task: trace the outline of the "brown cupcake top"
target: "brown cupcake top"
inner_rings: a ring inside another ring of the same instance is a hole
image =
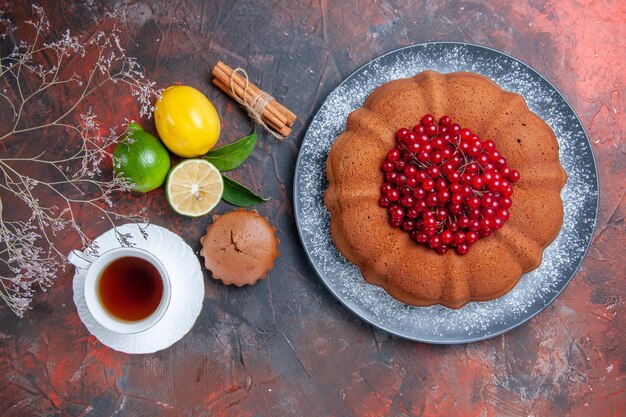
[[[275,260],[279,254],[277,247],[279,242],[275,234],[275,228],[263,217],[256,212],[240,209],[220,216],[214,216],[214,222],[208,226],[206,235],[201,238],[202,248],[200,254],[205,258],[205,267],[212,272],[213,278],[221,280],[226,284],[232,284],[239,286],[255,284],[258,280],[266,277],[268,272],[273,268]]]

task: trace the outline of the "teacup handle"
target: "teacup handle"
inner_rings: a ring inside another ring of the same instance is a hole
[[[73,250],[67,257],[69,262],[73,264],[77,268],[87,270],[96,259],[96,258],[81,251],[77,250]]]

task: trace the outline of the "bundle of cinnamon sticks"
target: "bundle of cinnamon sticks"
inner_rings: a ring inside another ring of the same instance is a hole
[[[215,78],[211,81],[214,85],[244,106],[249,113],[252,112],[251,116],[257,115],[265,125],[284,137],[288,137],[292,130],[291,127],[297,117],[295,114],[260,89],[247,79],[247,74],[243,71],[239,69],[235,70],[222,62],[220,60],[213,69],[211,73]],[[245,76],[240,75],[241,71]]]

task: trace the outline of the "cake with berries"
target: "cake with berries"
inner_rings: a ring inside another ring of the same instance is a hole
[[[390,81],[377,88],[361,107],[349,115],[345,131],[337,137],[328,157],[326,171],[329,184],[324,201],[331,214],[330,227],[334,243],[344,257],[359,267],[366,281],[382,287],[392,296],[404,303],[420,306],[439,304],[452,308],[459,308],[469,302],[495,299],[510,291],[523,274],[540,266],[543,251],[557,236],[563,221],[563,211],[560,193],[567,177],[559,161],[558,143],[551,127],[529,110],[522,96],[505,91],[488,78],[474,73],[461,72],[446,74],[426,70],[412,78]]]

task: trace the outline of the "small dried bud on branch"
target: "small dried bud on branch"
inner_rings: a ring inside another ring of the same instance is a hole
[[[76,235],[84,247],[92,242],[79,225],[77,210],[107,219],[114,226],[116,221],[145,221],[142,213],[124,214],[114,211],[112,199],[116,193],[128,191],[131,185],[122,178],[112,176],[109,168],[105,173],[102,167],[111,165],[113,145],[120,140],[119,127],[103,129],[93,108],[99,102],[89,103],[93,93],[105,95],[114,86],[132,95],[138,104],[140,116],[150,116],[154,109],[152,104],[161,92],[145,76],[135,58],[127,56],[120,42],[119,31],[97,32],[85,40],[66,31],[56,40],[51,40],[49,23],[42,8],[33,5],[33,18],[20,28],[14,25],[0,12],[0,40],[13,42],[13,50],[7,57],[0,57],[0,169],[0,298],[20,317],[29,309],[34,290],[38,288],[45,291],[52,283],[58,271],[65,266],[65,254],[58,249],[59,239],[67,240],[69,233]],[[84,74],[68,73],[68,65],[71,61],[73,68],[87,68]],[[58,155],[63,150],[62,158],[54,158],[50,154]],[[39,153],[31,156],[27,153],[38,149]]]

